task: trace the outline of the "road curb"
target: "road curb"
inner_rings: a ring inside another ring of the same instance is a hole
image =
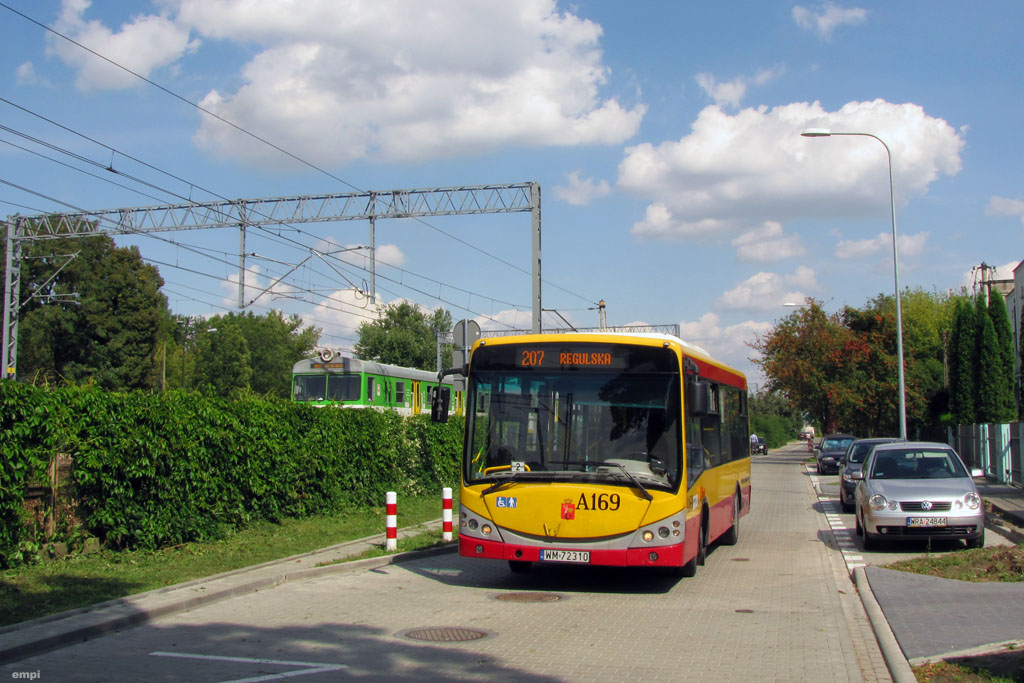
[[[292,568],[288,565],[320,555],[331,556],[328,550],[343,551],[350,546],[364,545],[384,538],[381,534],[314,551],[158,589],[12,625],[0,630],[0,664],[6,664],[128,628],[138,626],[163,617],[205,606],[223,600],[273,587],[292,581],[331,574],[369,570],[456,551],[458,543],[454,542],[437,547],[345,562],[343,555],[310,567]]]
[[[910,665],[898,643],[879,604],[874,596],[865,572],[864,567],[856,567],[853,572],[855,585],[870,622],[883,656],[895,683],[916,683],[917,680]]]

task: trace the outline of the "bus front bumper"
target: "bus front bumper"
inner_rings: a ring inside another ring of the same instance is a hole
[[[459,555],[466,557],[531,562],[543,562],[553,564],[584,564],[610,566],[645,566],[678,567],[683,564],[683,544],[665,545],[620,549],[591,549],[582,544],[571,543],[561,545],[555,544],[536,546],[509,544],[459,535]],[[560,550],[589,553],[587,562],[575,561],[549,561],[541,559],[541,550]]]

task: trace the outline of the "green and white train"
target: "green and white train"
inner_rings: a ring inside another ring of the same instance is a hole
[[[443,383],[438,382],[437,373],[358,359],[339,355],[325,349],[315,358],[304,359],[294,364],[292,374],[292,400],[318,406],[331,406],[351,408],[373,408],[394,410],[403,415],[429,414],[431,409],[431,390],[442,384],[451,386],[453,381],[447,377]],[[462,392],[453,392],[450,414],[463,414]]]

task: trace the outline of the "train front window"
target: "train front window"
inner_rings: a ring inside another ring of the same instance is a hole
[[[293,382],[293,399],[296,401],[320,401],[324,400],[326,387],[326,377],[322,374],[315,375],[295,375]]]
[[[498,478],[513,472],[530,472],[528,478],[559,480],[567,477],[622,482],[624,468],[646,487],[676,489],[681,468],[680,393],[678,372],[585,372],[485,370],[471,373],[470,392],[472,409],[467,409],[468,446],[466,472],[467,482]]]
[[[361,381],[360,375],[354,374],[348,375],[332,375],[328,376],[328,399],[335,401],[356,401],[360,399]]]

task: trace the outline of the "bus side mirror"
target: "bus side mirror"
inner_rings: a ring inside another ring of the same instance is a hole
[[[431,389],[431,421],[437,423],[446,423],[448,419],[451,399],[451,391],[450,387],[444,386],[439,386]]]
[[[709,415],[711,410],[711,388],[708,382],[699,380],[688,383],[687,400],[689,408],[689,413],[694,416],[701,417]]]

